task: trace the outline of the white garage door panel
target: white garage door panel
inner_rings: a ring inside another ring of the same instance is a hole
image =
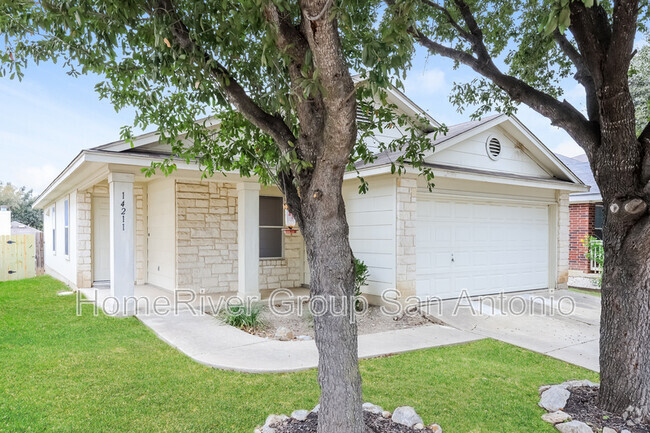
[[[527,205],[493,202],[476,202],[438,198],[418,198],[416,241],[417,263],[417,292],[419,297],[434,296],[444,298],[456,297],[465,289],[471,295],[476,295],[544,288],[548,286],[548,207],[543,205]]]

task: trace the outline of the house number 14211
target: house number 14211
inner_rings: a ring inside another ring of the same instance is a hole
[[[122,230],[125,231],[125,218],[127,210],[125,204],[125,194],[126,193],[122,192],[122,200],[120,206],[121,207],[120,211],[122,222]]]

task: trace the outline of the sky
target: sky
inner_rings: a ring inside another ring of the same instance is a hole
[[[109,101],[100,99],[93,86],[102,79],[96,76],[69,77],[60,64],[42,63],[38,65],[30,64],[22,81],[0,78],[0,148],[0,182],[10,182],[17,186],[26,186],[38,194],[67,166],[82,149],[98,146],[119,139],[120,127],[133,124],[134,111],[129,109],[116,112]],[[454,82],[466,82],[477,76],[470,69],[463,67],[454,71],[452,62],[438,56],[429,57],[420,47],[405,84],[405,94],[438,121],[450,125],[469,120],[470,111],[460,114],[449,101],[449,95]],[[518,118],[553,151],[568,156],[576,156],[583,153],[577,144],[562,130],[552,126],[550,122],[530,109],[521,106],[517,114]],[[584,89],[574,81],[568,80],[563,84],[566,99],[579,109],[584,111]]]

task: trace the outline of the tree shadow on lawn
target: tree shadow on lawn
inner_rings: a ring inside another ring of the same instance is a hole
[[[15,282],[0,283],[0,357],[3,367],[0,371],[0,431],[38,430],[127,432],[250,432],[271,413],[289,413],[296,409],[310,409],[319,401],[315,370],[286,374],[248,374],[216,370],[198,364],[163,342],[135,318],[121,319],[93,315],[90,307],[84,308],[82,317],[75,316],[74,296],[57,296],[56,292],[67,289],[62,283],[46,276]],[[362,361],[361,368],[364,384],[364,399],[392,411],[398,406],[409,405],[414,407],[427,424],[438,422],[446,433],[491,432],[553,432],[553,427],[540,420],[543,409],[537,407],[539,385],[586,378],[597,381],[597,374],[566,363],[493,340],[483,340],[474,343],[426,350]]]

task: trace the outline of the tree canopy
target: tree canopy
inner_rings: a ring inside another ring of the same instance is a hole
[[[189,162],[198,160],[208,176],[221,171],[238,171],[244,176],[257,175],[265,183],[277,182],[279,172],[296,174],[310,167],[312,156],[300,154],[291,146],[277,146],[283,142],[295,142],[302,132],[298,110],[305,109],[294,96],[298,93],[305,100],[319,99],[324,93],[311,50],[292,39],[292,24],[301,21],[301,10],[296,1],[249,0],[233,2],[229,0],[200,0],[130,2],[126,0],[67,0],[40,2],[9,0],[0,6],[0,31],[5,34],[4,47],[0,42],[0,74],[19,79],[29,62],[60,61],[71,75],[93,73],[102,77],[96,88],[100,97],[110,99],[117,110],[129,106],[137,109],[133,126],[143,130],[153,125],[161,132],[161,140],[173,145],[176,156]],[[342,57],[365,85],[357,87],[360,108],[370,121],[359,125],[359,139],[350,159],[350,170],[358,161],[371,162],[376,156],[367,148],[368,138],[378,129],[398,127],[404,132],[403,138],[389,143],[378,143],[380,150],[402,150],[405,155],[394,158],[394,170],[402,172],[406,160],[421,168],[430,180],[433,176],[432,171],[422,165],[421,157],[427,145],[409,118],[396,114],[393,107],[385,103],[384,90],[392,85],[401,87],[412,49],[408,43],[397,50],[386,39],[393,31],[391,26],[376,28],[383,4],[379,1],[346,0],[333,3],[329,16],[338,20],[341,35]],[[172,158],[160,164],[153,165],[149,172],[160,169],[167,173],[176,169]],[[122,138],[133,139],[133,129],[130,124],[122,129]],[[298,81],[292,74],[291,68],[297,68]],[[253,117],[243,116],[245,110],[254,113]]]
[[[12,213],[12,220],[17,221],[39,230],[43,230],[43,214],[42,210],[33,209],[32,206],[35,200],[33,196],[32,190],[29,190],[25,187],[16,187],[10,183],[6,183],[0,182],[0,205],[5,205]]]

